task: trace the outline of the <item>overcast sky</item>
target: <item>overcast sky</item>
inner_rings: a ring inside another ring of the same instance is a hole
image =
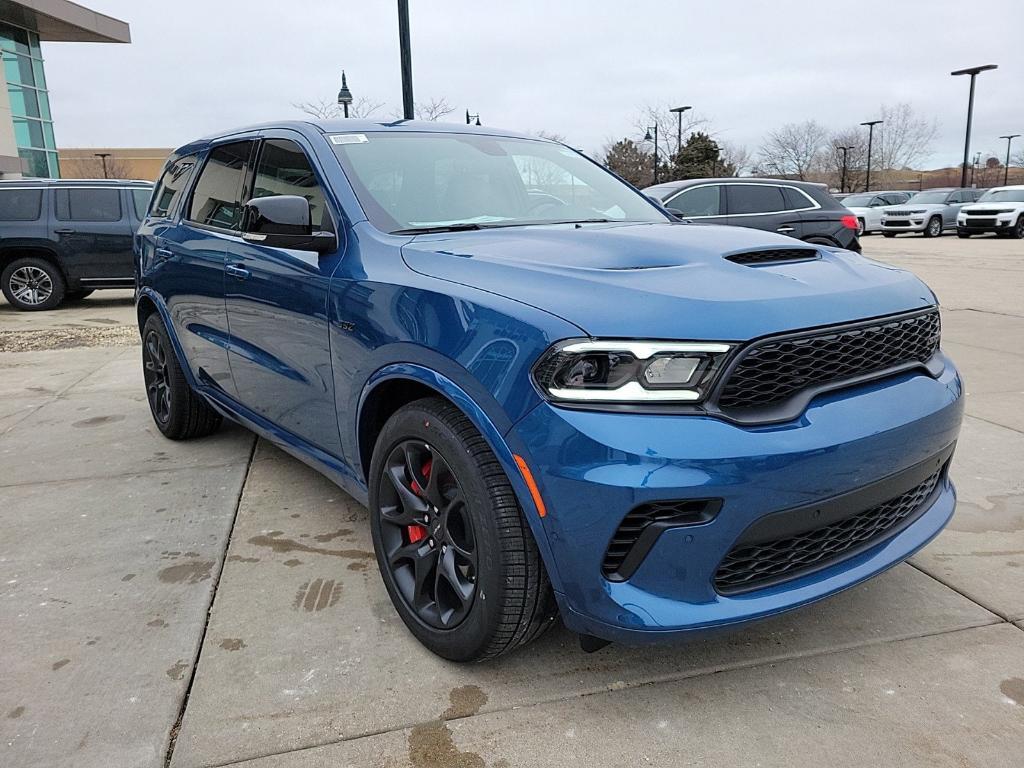
[[[466,108],[479,113],[484,124],[528,132],[543,130],[562,134],[570,144],[595,153],[610,139],[633,134],[638,111],[646,104],[692,105],[720,139],[756,150],[767,130],[810,117],[836,129],[876,117],[879,104],[906,101],[940,124],[929,167],[954,165],[961,157],[969,79],[949,77],[951,69],[997,62],[999,69],[979,76],[972,149],[1001,153],[1000,134],[1024,133],[1024,1],[1016,0],[901,2],[801,2],[562,0],[411,0],[414,84],[417,100],[444,96],[458,111],[445,119],[461,120]],[[44,43],[58,146],[172,147],[206,133],[259,121],[303,117],[292,103],[336,96],[342,67],[354,94],[388,102],[383,117],[401,105],[396,4],[393,0],[217,0],[144,3],[134,0],[80,0],[90,7],[131,23],[132,45]]]

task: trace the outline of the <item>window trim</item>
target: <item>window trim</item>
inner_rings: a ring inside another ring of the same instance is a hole
[[[176,156],[172,153],[173,160],[168,157],[158,179],[151,186],[151,199],[142,221],[150,219],[161,221],[177,222],[181,217],[181,205],[183,200],[188,198],[196,170],[201,164],[201,151],[198,151]],[[169,168],[187,158],[192,158],[192,168],[188,171],[188,175],[183,186],[177,200],[161,214],[154,213],[153,207],[157,199],[155,193],[163,184],[163,178]]]
[[[328,231],[337,235],[339,233],[338,218],[332,209],[331,195],[331,186],[325,182],[325,175],[315,160],[315,156],[310,147],[304,145],[298,138],[302,134],[282,135],[285,131],[272,130],[259,136],[256,141],[258,145],[250,159],[251,165],[247,173],[242,190],[244,199],[242,206],[251,199],[255,184],[255,179],[263,156],[264,144],[269,141],[288,141],[297,146],[303,153],[316,178],[324,199],[324,208],[329,218],[330,228],[326,227],[322,217],[320,225],[320,231]]]
[[[822,209],[821,205],[800,188],[792,184],[774,183],[753,183],[741,181],[731,181],[727,182],[715,182],[704,184],[697,184],[683,188],[662,203],[667,207],[672,200],[684,193],[702,186],[717,186],[723,189],[730,186],[744,186],[773,187],[781,189],[788,188],[794,190],[804,197],[812,205],[797,209],[787,209],[755,213],[734,213],[728,212],[723,214],[700,216],[684,216],[685,219],[708,219],[727,218],[735,216],[762,216],[804,212]],[[726,192],[725,200],[728,211],[728,195]]]
[[[207,147],[199,165],[199,169],[194,178],[190,180],[186,201],[181,204],[180,221],[194,228],[221,233],[241,239],[242,229],[237,230],[195,221],[190,218],[194,193],[214,151],[223,146],[231,144],[250,143],[250,150],[244,166],[236,192],[240,204],[244,205],[241,198],[252,172],[254,153],[261,140],[260,135],[253,135],[242,137],[232,137],[212,143]]]

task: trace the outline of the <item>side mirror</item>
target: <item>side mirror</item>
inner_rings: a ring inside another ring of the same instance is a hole
[[[248,242],[265,246],[326,253],[337,248],[337,238],[332,232],[313,231],[309,202],[305,197],[290,195],[279,195],[250,199],[243,208],[242,219],[242,238]]]

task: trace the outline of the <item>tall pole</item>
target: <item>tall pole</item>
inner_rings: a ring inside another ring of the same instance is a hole
[[[870,192],[870,179],[873,137],[873,126],[885,122],[881,120],[862,122],[861,125],[869,127],[869,140],[867,158],[866,181],[865,188],[865,192]]]
[[[403,111],[404,119],[411,120],[415,117],[412,76],[409,10],[408,0],[398,0],[399,29],[403,102]]]
[[[108,172],[106,158],[112,155],[110,153],[94,153],[94,156],[99,157],[101,160],[104,180],[108,178]]]
[[[841,189],[840,190],[841,193],[845,192],[845,188],[847,175],[847,159],[848,151],[854,147],[841,146],[837,147],[842,153]]]
[[[971,167],[970,182],[970,186],[974,188],[975,178],[975,172],[979,162],[981,153],[979,151],[973,159]]]
[[[1020,136],[1020,134],[1014,134],[1010,135],[1000,136],[999,138],[1007,140],[1007,144],[1006,161],[1004,165],[1004,186],[1008,185],[1008,171],[1010,162],[1011,148],[1011,144],[1013,139]]]
[[[980,72],[995,69],[998,65],[990,64],[977,67],[963,69],[951,72],[951,76],[970,75],[970,82],[966,129],[960,187],[967,187],[967,170],[969,159],[975,89],[975,79]]]
[[[659,177],[658,158],[658,126],[655,122],[654,129],[654,184],[657,185]]]
[[[670,109],[670,112],[676,113],[678,118],[677,129],[677,153],[681,150],[682,146],[681,138],[682,136],[682,113],[693,108],[690,106],[683,106]]]

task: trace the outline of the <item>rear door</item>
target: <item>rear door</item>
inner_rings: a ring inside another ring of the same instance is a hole
[[[724,185],[726,193],[728,224],[772,231],[798,238],[803,237],[804,226],[800,214],[793,210],[786,210],[789,206],[781,186],[769,184],[750,184],[737,183]]]
[[[134,227],[130,218],[129,201],[124,190],[116,187],[68,187],[54,187],[54,232],[69,275],[80,279],[83,286],[123,284],[129,286],[133,283],[132,260],[132,239]]]
[[[972,201],[970,190],[960,189],[951,193],[947,200],[947,204],[943,211],[943,225],[947,228],[955,227],[958,214],[962,206],[968,202]]]

